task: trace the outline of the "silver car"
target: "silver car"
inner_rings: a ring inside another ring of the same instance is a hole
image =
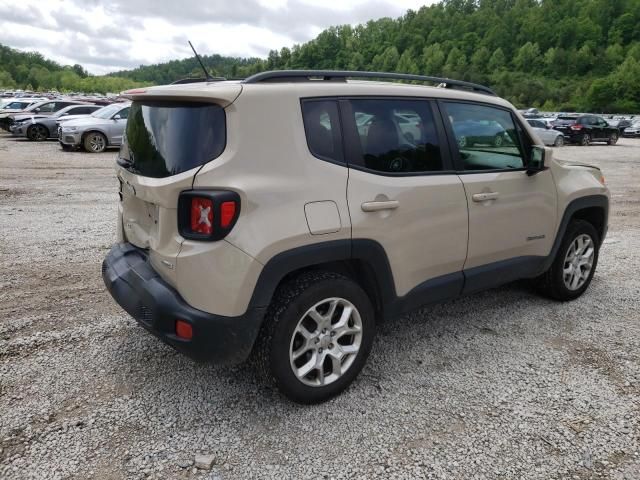
[[[64,122],[58,122],[58,138],[63,150],[70,150],[82,147],[88,152],[97,153],[103,152],[107,147],[116,147],[121,145],[129,111],[130,103],[115,103],[96,111],[90,116]]]
[[[57,123],[74,119],[86,117],[104,107],[96,105],[71,105],[60,110],[48,116],[42,115],[34,115],[17,121],[9,127],[14,136],[26,136],[29,140],[36,141],[41,141],[50,138],[57,138],[58,133],[57,128]]]
[[[542,140],[545,145],[550,145],[560,147],[564,145],[564,137],[563,133],[550,127],[549,125],[542,121],[538,119],[527,119],[527,121],[541,140]]]

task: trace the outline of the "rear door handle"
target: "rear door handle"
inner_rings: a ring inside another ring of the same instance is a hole
[[[390,200],[388,201],[374,201],[362,203],[361,208],[364,212],[373,212],[385,210],[393,210],[399,208],[399,202],[396,200]]]
[[[474,194],[473,193],[472,198],[474,202],[482,202],[496,199],[500,196],[498,192],[488,192],[486,193],[482,193]]]

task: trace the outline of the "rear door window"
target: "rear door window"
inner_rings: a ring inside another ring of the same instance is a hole
[[[201,102],[134,102],[130,107],[120,111],[121,118],[128,118],[123,142],[118,159],[120,165],[132,172],[147,177],[162,178],[178,174],[205,164],[221,155],[226,145],[226,119],[224,109],[217,104]]]
[[[388,99],[350,99],[350,110],[346,122],[350,122],[350,131],[356,133],[353,164],[375,172],[405,174],[418,174],[443,171],[443,159],[439,137],[430,101],[413,99]]]

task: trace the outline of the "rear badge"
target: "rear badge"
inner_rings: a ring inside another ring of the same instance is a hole
[[[539,236],[535,236],[527,237],[527,241],[529,241],[540,240],[546,238],[546,235],[537,235]]]

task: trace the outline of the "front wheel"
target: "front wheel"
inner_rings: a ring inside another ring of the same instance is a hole
[[[102,133],[98,132],[89,132],[85,137],[83,143],[84,147],[87,152],[94,153],[99,153],[103,152],[106,148],[107,144],[107,139]]]
[[[279,288],[267,313],[254,354],[259,368],[267,379],[275,384],[282,393],[293,401],[306,404],[320,403],[342,392],[355,378],[363,367],[370,352],[375,332],[374,311],[368,296],[357,284],[344,276],[328,272],[308,272],[293,279]]]
[[[612,133],[609,138],[607,143],[609,144],[607,145],[615,145],[617,142],[619,137],[617,133]]]
[[[569,224],[561,245],[550,268],[536,280],[541,293],[551,298],[562,301],[572,300],[582,295],[590,285],[597,265],[600,241],[598,233],[592,224],[583,220],[575,220]]]

